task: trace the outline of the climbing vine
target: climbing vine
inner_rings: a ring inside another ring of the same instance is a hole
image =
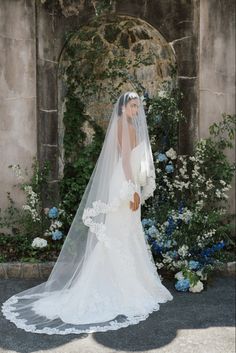
[[[158,56],[153,50],[143,51],[143,43],[151,38],[150,34],[142,27],[142,22],[138,23],[138,31],[134,30],[137,21],[123,20],[122,25],[119,24],[119,19],[108,19],[101,16],[96,18],[87,26],[82,27],[79,31],[66,33],[65,40],[67,44],[60,70],[60,76],[65,88],[64,98],[65,102],[65,112],[63,118],[65,129],[63,145],[64,151],[64,174],[60,184],[61,201],[63,199],[63,207],[70,216],[68,226],[72,220],[101,150],[105,132],[108,122],[109,112],[113,104],[124,90],[134,90],[141,96],[147,95],[145,85],[137,76],[137,70],[143,67],[147,67],[155,64]],[[169,118],[173,117],[173,112],[176,107],[172,104],[168,114]],[[173,77],[175,68],[170,62],[169,69]],[[96,111],[102,103],[101,113],[96,116]],[[167,107],[168,101],[163,105],[161,112]],[[159,105],[158,101],[153,101],[153,105]],[[177,127],[172,124],[173,130]],[[132,55],[127,54],[132,50]]]

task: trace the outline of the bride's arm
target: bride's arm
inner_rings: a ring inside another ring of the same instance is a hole
[[[128,182],[130,179],[133,183],[133,178],[130,160],[131,156],[131,150],[129,149],[130,150],[124,148],[124,146],[122,150],[122,124],[121,119],[118,123],[118,147],[120,152],[122,156],[122,164],[125,176]],[[136,136],[134,130],[131,134],[131,142],[133,146],[136,142]]]
[[[136,187],[133,178],[133,174],[132,172],[130,160],[131,156],[131,150],[125,150],[124,147],[122,151],[122,126],[120,121],[119,120],[118,127],[118,146],[119,150],[122,155],[122,165],[123,169],[126,179],[126,183],[124,188],[127,191],[123,194],[127,193],[130,200],[132,200],[130,203],[130,207],[132,210],[136,210],[139,206],[140,201],[140,197],[136,190]],[[132,146],[136,145],[136,137],[135,130],[132,130],[131,135],[131,144]],[[121,189],[121,193],[123,193],[123,189],[122,191]]]

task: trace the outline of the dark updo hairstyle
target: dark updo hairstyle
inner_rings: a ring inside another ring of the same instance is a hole
[[[118,106],[118,116],[121,116],[122,114],[122,107],[127,105],[128,101],[132,98],[130,98],[128,93],[125,93],[121,95],[119,99]]]

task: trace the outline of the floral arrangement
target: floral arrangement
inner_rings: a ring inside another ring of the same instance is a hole
[[[0,213],[0,226],[7,228],[12,230],[12,234],[16,235],[20,234],[22,238],[22,242],[25,241],[26,253],[28,254],[28,258],[37,256],[45,258],[46,254],[44,256],[43,252],[50,253],[52,257],[55,252],[55,259],[65,238],[63,226],[66,215],[60,204],[49,208],[44,208],[41,197],[41,191],[47,181],[49,166],[47,165],[40,170],[38,162],[35,157],[32,167],[33,172],[31,177],[29,179],[27,169],[24,174],[19,165],[10,165],[9,168],[11,168],[18,182],[15,186],[22,190],[25,196],[25,202],[19,210],[14,204],[14,202],[10,196],[8,197],[11,204],[5,212],[7,214]],[[1,234],[3,244],[7,235]],[[9,238],[9,247],[13,239]],[[32,251],[29,250],[29,243]],[[24,256],[24,250],[22,252]]]
[[[231,238],[232,225],[226,212],[228,194],[235,169],[235,163],[230,164],[224,153],[224,148],[233,148],[232,141],[235,135],[235,129],[236,121],[235,117],[223,114],[223,121],[210,126],[210,136],[195,143],[193,155],[178,155],[174,130],[169,131],[169,140],[166,134],[165,121],[169,119],[168,112],[172,99],[171,90],[160,92],[158,98],[148,99],[146,104],[147,118],[150,122],[150,132],[156,170],[156,182],[157,186],[153,198],[144,206],[142,222],[147,242],[153,254],[157,269],[171,272],[176,280],[175,288],[179,291],[189,291],[194,293],[202,291],[210,273],[214,268],[221,265],[227,258],[227,252],[235,246]]]

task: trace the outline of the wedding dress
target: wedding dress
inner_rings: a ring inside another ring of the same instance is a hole
[[[138,144],[130,150],[129,157],[132,179],[127,180],[122,161],[122,153],[120,153],[113,166],[107,185],[108,197],[105,204],[101,199],[93,201],[92,207],[83,207],[82,219],[91,238],[91,242],[84,247],[85,254],[81,257],[81,261],[75,264],[72,271],[68,264],[68,258],[62,257],[65,252],[65,244],[61,256],[61,262],[58,262],[47,282],[11,297],[3,305],[2,310],[5,317],[24,330],[38,333],[55,334],[86,333],[101,331],[115,330],[144,320],[154,311],[160,310],[158,305],[174,298],[162,283],[156,269],[150,248],[145,237],[141,221],[141,205],[153,192],[155,188],[155,176],[153,172],[149,174],[142,174],[142,165],[145,164],[146,144],[145,139],[140,139]],[[136,211],[131,210],[130,203],[133,199],[134,191],[141,195],[141,203]],[[93,220],[98,216],[103,216],[104,223],[97,223]],[[70,276],[63,274],[63,262],[69,272]],[[63,282],[63,286],[51,284],[56,282]],[[77,229],[81,229],[81,224],[77,222]],[[83,244],[81,237],[79,245]],[[57,276],[57,267],[60,271]]]

